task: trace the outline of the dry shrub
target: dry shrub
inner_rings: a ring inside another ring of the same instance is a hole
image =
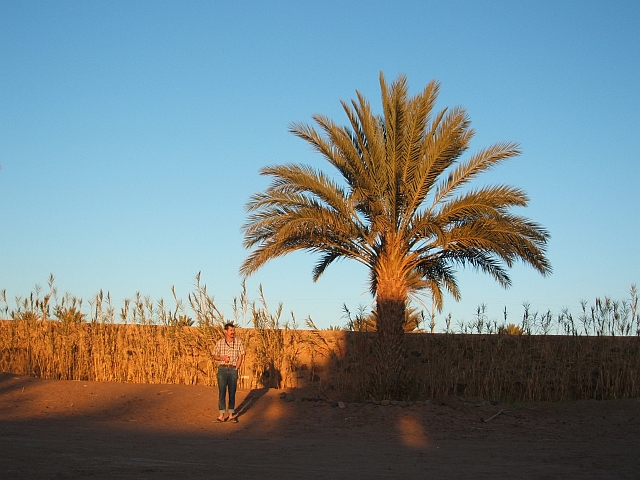
[[[574,399],[604,399],[627,398],[640,396],[640,383],[637,378],[640,371],[640,337],[600,337],[513,335],[460,335],[438,334],[434,335],[418,335],[410,341],[408,367],[414,374],[413,395],[431,397],[442,395],[458,394],[490,399],[497,399],[517,401],[560,401]]]
[[[573,399],[612,399],[640,397],[640,336],[614,336],[639,331],[640,319],[637,309],[637,293],[633,287],[631,302],[598,301],[591,310],[583,305],[583,314],[575,320],[566,310],[558,317],[558,328],[571,335],[529,335],[534,327],[544,332],[553,327],[551,315],[524,314],[522,327],[508,326],[498,334],[440,334],[410,333],[405,335],[406,353],[402,399],[431,398],[451,394],[512,401],[559,401]],[[0,311],[13,319],[0,321],[0,371],[58,379],[215,385],[217,368],[210,355],[226,321],[198,277],[189,301],[194,320],[174,294],[175,308],[169,311],[162,300],[155,302],[138,294],[121,308],[119,324],[109,297],[101,292],[89,302],[91,309],[87,322],[80,312],[81,301],[67,295],[60,302],[50,280],[50,293],[42,296],[38,290],[28,297],[16,299],[17,308],[9,313],[4,290],[0,296]],[[312,386],[327,397],[365,400],[372,392],[375,339],[374,332],[320,331],[309,318],[306,331],[298,329],[292,313],[291,322],[281,322],[282,305],[272,314],[260,289],[259,302],[248,302],[245,288],[234,306],[234,321],[241,327],[250,322],[254,328],[238,328],[238,335],[245,342],[247,356],[240,373],[240,388]],[[483,311],[479,310],[474,329],[486,328]],[[49,319],[50,308],[58,320]]]
[[[87,323],[75,323],[45,320],[10,320],[0,322],[0,341],[2,348],[0,359],[0,370],[46,378],[144,383],[212,384],[215,374],[215,369],[206,351],[212,342],[202,336],[202,331],[193,327],[169,327],[165,326]]]
[[[301,361],[309,363],[311,368],[307,368],[307,363],[303,363],[302,367],[310,372],[304,378],[312,385],[318,388],[320,392],[327,397],[334,396],[349,398],[364,398],[368,396],[371,388],[371,375],[373,371],[373,350],[375,334],[370,332],[354,331],[349,332],[335,329],[329,330],[319,330],[309,317],[305,323],[310,330],[303,332],[302,338],[307,348],[301,356]]]
[[[606,399],[640,397],[640,337],[589,337],[567,336],[439,334],[413,333],[405,335],[408,355],[405,361],[406,378],[400,400],[421,399],[452,395],[458,395],[505,401],[560,401],[580,399]],[[333,348],[325,363],[327,368],[320,373],[324,390],[330,395],[362,400],[370,398],[375,334],[362,332],[337,332],[321,331],[306,334],[322,336],[325,346]]]
[[[259,303],[252,303],[251,308],[253,330],[248,332],[246,345],[247,353],[247,364],[251,366],[253,382],[257,386],[279,388],[299,385],[297,373],[298,359],[303,346],[293,311],[291,315],[291,321],[286,321],[281,324],[282,304],[280,304],[274,314],[270,311],[266,301],[261,286],[259,292]]]
[[[513,335],[425,334],[412,333],[406,337],[407,351],[406,368],[409,380],[405,386],[404,399],[429,398],[452,394],[513,401],[559,401],[573,399],[612,399],[640,397],[640,337],[601,337]],[[21,319],[0,321],[0,370],[46,378],[144,383],[166,383],[214,385],[216,368],[210,354],[217,338],[201,327],[80,323],[46,320]],[[290,327],[280,328],[278,323],[264,324],[278,317],[256,309],[256,328],[238,330],[247,347],[247,357],[241,373],[244,388],[314,386],[328,396],[359,399],[369,398],[375,334],[363,332],[326,331],[303,331]]]
[[[78,380],[216,385],[216,363],[211,360],[216,341],[223,336],[223,327],[228,321],[217,307],[197,274],[195,289],[187,298],[195,319],[190,318],[183,302],[178,299],[172,288],[176,308],[169,311],[163,300],[156,302],[138,293],[131,299],[125,301],[119,315],[120,324],[115,322],[116,315],[109,295],[101,292],[90,301],[91,309],[89,321],[85,322],[86,316],[79,311],[83,301],[67,294],[59,300],[51,276],[49,282],[50,292],[41,298],[39,286],[28,298],[16,298],[16,309],[10,312],[11,320],[0,321],[0,371],[4,371],[47,378]],[[272,316],[260,288],[260,304],[250,304],[243,284],[242,294],[234,302],[235,324],[246,324],[246,315],[251,312],[254,329],[238,328],[237,335],[245,342],[247,357],[239,373],[239,384],[241,388],[298,386],[298,355],[304,346],[295,322],[280,324],[281,305],[276,315]],[[0,294],[0,302],[7,305],[5,291]],[[50,306],[58,320],[49,319]],[[1,311],[10,314],[6,306]]]

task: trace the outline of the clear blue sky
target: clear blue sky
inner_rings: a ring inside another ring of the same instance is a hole
[[[230,313],[231,299],[240,292],[239,266],[245,255],[240,228],[245,219],[244,206],[251,194],[265,188],[268,180],[257,175],[261,166],[294,161],[324,168],[324,160],[286,130],[292,121],[310,122],[312,113],[328,114],[341,124],[347,123],[338,100],[353,98],[358,88],[379,112],[379,71],[390,80],[405,72],[414,93],[434,78],[442,83],[439,107],[462,105],[467,109],[477,132],[470,153],[498,141],[519,141],[524,154],[478,180],[482,183],[506,183],[525,188],[532,201],[523,213],[548,228],[552,235],[548,253],[555,273],[546,278],[520,265],[512,270],[513,287],[505,291],[488,277],[470,271],[459,273],[462,301],[446,300],[443,314],[470,321],[477,305],[485,302],[490,317],[499,318],[505,306],[516,321],[526,300],[536,309],[551,309],[555,314],[565,305],[577,314],[580,299],[592,301],[598,296],[626,297],[631,283],[640,282],[640,191],[640,3],[633,1],[466,2],[182,2],[24,2],[0,1],[0,285],[10,297],[27,294],[53,272],[60,292],[70,292],[87,300],[101,289],[110,291],[118,306],[138,291],[155,299],[169,298],[172,284],[185,300],[198,270],[224,312]],[[301,253],[273,262],[249,279],[249,292],[254,297],[261,282],[268,300],[303,319],[309,314],[320,327],[343,323],[341,306],[370,305],[364,268],[348,260],[331,267],[317,283],[310,281],[314,256]]]

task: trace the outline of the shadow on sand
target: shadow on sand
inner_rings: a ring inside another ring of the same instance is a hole
[[[580,439],[570,425],[560,425],[565,437],[550,435],[532,425],[528,430],[514,428],[518,419],[502,415],[499,422],[482,425],[470,414],[439,405],[417,408],[367,406],[338,408],[322,401],[288,401],[280,398],[281,390],[263,389],[238,391],[240,424],[215,424],[217,389],[203,386],[130,384],[44,380],[0,373],[0,478],[274,478],[473,478],[612,477],[632,479],[640,468],[635,449],[640,439],[638,424],[614,421]],[[636,415],[640,402],[623,403]]]

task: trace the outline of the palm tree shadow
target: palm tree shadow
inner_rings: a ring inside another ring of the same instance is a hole
[[[265,388],[256,389],[252,389],[247,395],[236,409],[236,413],[238,417],[244,415],[247,411],[251,409],[256,402],[268,392],[269,388],[265,386]]]

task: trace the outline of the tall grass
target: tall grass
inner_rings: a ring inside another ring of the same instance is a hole
[[[629,297],[621,300],[615,300],[609,297],[596,298],[594,303],[590,305],[585,299],[581,301],[581,310],[577,317],[573,315],[568,308],[563,308],[559,313],[555,314],[550,310],[542,311],[531,311],[530,304],[524,302],[522,316],[518,324],[511,324],[519,327],[520,333],[532,335],[610,336],[640,336],[640,314],[638,310],[639,297],[636,285],[632,285],[629,291]],[[496,334],[501,328],[505,329],[510,322],[506,308],[503,312],[503,318],[501,322],[495,319],[488,319],[486,304],[478,306],[472,321],[466,322],[458,322],[458,333]],[[445,332],[452,333],[450,326],[451,319],[448,317]]]
[[[472,322],[458,324],[459,332],[453,334],[449,317],[445,334],[407,333],[403,398],[429,398],[452,394],[504,400],[550,400],[624,398],[640,396],[640,320],[637,290],[632,286],[629,299],[617,302],[609,298],[597,299],[592,306],[584,302],[577,317],[564,308],[559,314],[532,312],[527,304],[519,321],[511,322],[505,310],[500,322],[488,318],[485,307],[479,307]],[[10,320],[0,321],[0,370],[49,378],[147,383],[215,384],[216,362],[212,361],[212,350],[227,320],[197,275],[186,303],[180,300],[172,288],[172,305],[137,293],[117,310],[108,293],[100,292],[86,303],[70,294],[59,295],[51,276],[46,290],[38,287],[26,297],[15,297],[15,308],[9,309],[6,291],[0,292],[0,315]],[[310,386],[328,397],[366,399],[371,393],[375,336],[362,308],[354,317],[345,309],[347,326],[365,331],[319,330],[309,317],[304,331],[300,329],[292,312],[289,320],[283,320],[283,305],[271,310],[260,287],[257,301],[250,301],[245,286],[233,303],[233,321],[241,327],[237,332],[246,345],[247,357],[240,372],[241,388]]]
[[[252,351],[254,369],[259,375],[259,382],[265,386],[279,388],[284,385],[298,386],[297,364],[304,345],[294,314],[291,311],[291,320],[282,322],[282,303],[273,314],[269,309],[261,287],[259,293],[259,303],[254,303],[251,308],[253,328],[253,333],[249,347]]]
[[[174,306],[170,309],[163,299],[155,301],[138,293],[126,300],[117,315],[109,294],[100,292],[89,301],[89,315],[80,312],[84,301],[69,294],[59,297],[52,276],[48,279],[49,291],[45,293],[38,285],[26,298],[16,297],[16,308],[10,311],[5,290],[0,293],[0,313],[12,319],[0,322],[0,370],[46,378],[144,383],[169,383],[214,385],[216,380],[216,362],[212,361],[212,352],[216,341],[222,337],[224,324],[231,320],[241,327],[247,324],[247,315],[251,315],[252,329],[238,328],[237,335],[245,342],[247,357],[239,373],[240,387],[251,388],[260,386],[283,387],[295,385],[297,356],[302,344],[298,339],[296,322],[280,324],[280,306],[276,315],[271,314],[261,288],[259,302],[249,302],[244,284],[240,297],[234,300],[233,319],[225,318],[197,274],[193,291],[188,296],[188,305],[178,299],[172,287]]]
[[[408,395],[429,397],[454,394],[469,395],[487,399],[536,400],[559,401],[573,399],[606,399],[640,397],[640,339],[636,337],[596,337],[525,335],[460,335],[440,334],[418,336],[412,343],[413,347],[410,351],[409,368],[415,374],[407,390]]]

